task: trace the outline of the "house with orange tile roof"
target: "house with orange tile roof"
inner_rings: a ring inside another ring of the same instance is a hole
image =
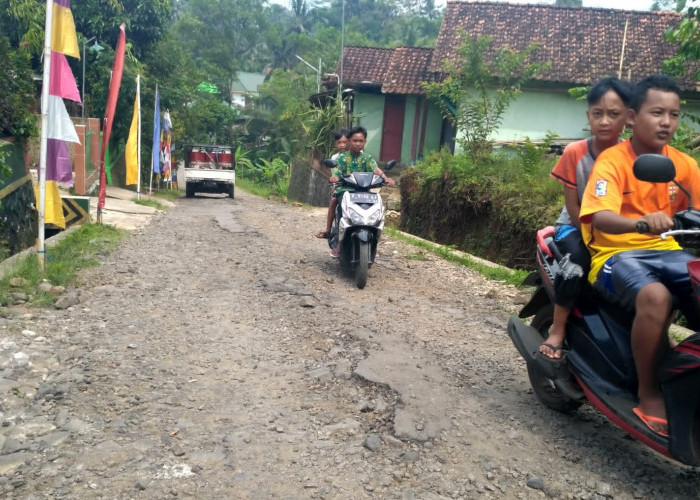
[[[383,161],[398,158],[404,163],[412,163],[431,151],[454,146],[454,131],[426,96],[421,82],[442,79],[445,61],[459,64],[458,51],[463,35],[491,37],[493,51],[505,46],[520,52],[533,41],[539,47],[530,57],[530,62],[549,63],[549,68],[524,86],[521,94],[506,111],[493,139],[498,143],[519,143],[527,137],[534,141],[543,139],[549,130],[554,133],[565,143],[588,136],[585,102],[573,99],[568,93],[569,88],[589,85],[605,76],[616,76],[634,81],[662,70],[664,61],[675,54],[675,46],[663,40],[664,31],[680,22],[681,15],[674,12],[631,11],[599,8],[581,8],[479,1],[448,1],[434,49],[400,47],[393,49],[362,47],[345,47],[342,64],[335,68],[344,89],[351,89],[353,122],[368,128],[367,152]],[[691,72],[677,80],[684,92],[685,110],[700,112],[700,94]],[[327,82],[331,88],[338,82]]]

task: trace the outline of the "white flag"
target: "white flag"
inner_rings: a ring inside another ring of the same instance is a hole
[[[50,95],[48,101],[48,114],[49,118],[47,131],[49,139],[57,139],[69,142],[80,143],[78,136],[72,121],[69,116],[62,98],[57,96]]]

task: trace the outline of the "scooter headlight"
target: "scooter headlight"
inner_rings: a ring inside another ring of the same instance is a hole
[[[378,225],[381,220],[382,216],[382,212],[381,208],[379,208],[369,215],[367,219],[367,224],[373,226]]]
[[[350,219],[351,224],[354,225],[364,225],[364,219],[362,215],[361,215],[351,208],[347,208],[347,213]]]

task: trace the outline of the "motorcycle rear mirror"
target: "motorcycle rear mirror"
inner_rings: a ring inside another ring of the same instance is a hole
[[[332,169],[336,167],[336,161],[332,159],[324,159],[323,162],[324,166],[325,166],[328,168]]]
[[[661,154],[641,154],[635,161],[633,167],[633,172],[636,178],[643,181],[655,183],[667,183],[674,180],[676,174],[675,167],[671,159]]]
[[[387,162],[382,170],[385,172],[395,167],[397,163],[397,161],[395,160],[391,160]]]

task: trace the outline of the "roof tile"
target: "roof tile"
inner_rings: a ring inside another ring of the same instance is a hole
[[[430,68],[431,72],[440,72],[444,60],[455,61],[458,47],[461,41],[460,29],[472,35],[493,37],[493,48],[508,46],[520,52],[532,41],[541,45],[531,58],[531,62],[551,62],[551,67],[537,80],[578,84],[590,84],[604,76],[617,75],[622,61],[621,77],[633,80],[661,71],[663,60],[675,55],[675,47],[662,39],[667,28],[679,23],[681,15],[674,12],[649,12],[594,8],[576,8],[474,1],[448,1],[445,10]],[[689,76],[677,80],[685,90],[695,90],[695,84]]]

